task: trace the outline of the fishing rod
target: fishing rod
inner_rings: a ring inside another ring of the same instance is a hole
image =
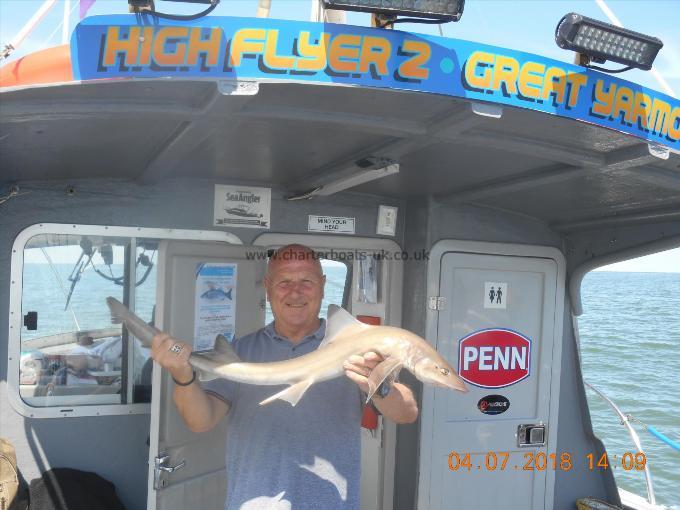
[[[67,293],[61,278],[50,257],[47,251],[44,247],[40,247],[41,250],[45,258],[48,262],[50,268],[54,274],[55,278],[59,285],[63,294],[67,301],[65,309],[68,308],[68,302],[70,298],[70,294],[67,295]],[[70,309],[77,331],[81,330],[79,323],[73,308]]]
[[[605,401],[608,403],[621,420],[621,424],[627,428],[630,436],[638,451],[644,454],[642,446],[638,435],[635,429],[632,427],[628,418],[613,401],[602,392],[584,380],[583,382],[585,386],[593,391]],[[647,491],[647,501],[654,506],[656,502],[652,478],[648,463],[644,462],[644,472]]]
[[[626,414],[627,419],[634,422],[638,423],[644,427],[647,432],[654,436],[658,439],[674,449],[680,452],[680,442],[674,440],[670,438],[651,425],[648,425],[641,420],[637,418],[630,414]]]
[[[68,308],[73,292],[83,273],[88,266],[91,266],[94,272],[101,277],[119,286],[124,286],[124,275],[118,276],[114,276],[112,267],[113,261],[113,250],[110,244],[104,244],[98,248],[94,247],[92,242],[87,237],[83,237],[79,243],[82,251],[68,278],[71,283],[70,289],[66,298],[66,302],[64,310]],[[154,267],[153,259],[155,255],[154,249],[150,258],[146,253],[146,250],[137,257],[135,267],[142,266],[146,268],[144,273],[139,279],[135,281],[135,287],[142,285],[147,279]],[[109,268],[110,276],[106,274],[96,267],[92,259],[98,250],[105,264]]]

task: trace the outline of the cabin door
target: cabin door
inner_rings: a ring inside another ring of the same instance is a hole
[[[432,413],[422,429],[427,447],[421,451],[421,469],[427,463],[426,478],[422,472],[418,508],[432,510],[449,508],[548,509],[552,507],[555,471],[564,460],[556,449],[560,346],[562,313],[561,296],[558,300],[558,273],[562,275],[560,257],[556,250],[536,248],[540,252],[554,253],[555,258],[461,252],[443,252],[441,260],[436,325],[436,347],[467,382],[469,393],[463,394],[444,389],[432,389],[425,400],[423,413]]]
[[[263,280],[266,260],[263,248],[211,242],[169,241],[159,247],[157,304],[156,315],[157,327],[188,342],[210,341],[219,332],[229,335],[241,336],[263,326],[265,310]],[[147,510],[219,510],[223,509],[226,494],[225,449],[227,418],[211,431],[199,434],[193,433],[187,429],[172,400],[173,383],[167,372],[155,365],[153,374],[148,493]]]

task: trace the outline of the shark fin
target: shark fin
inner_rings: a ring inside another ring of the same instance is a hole
[[[218,376],[210,372],[199,369],[198,369],[194,367],[195,372],[196,371],[199,381],[204,382],[210,381],[218,378]]]
[[[209,357],[212,359],[218,359],[224,363],[229,363],[240,362],[241,360],[234,350],[231,343],[222,335],[220,334],[216,337],[213,349],[213,353]]]
[[[287,388],[280,392],[275,394],[261,402],[260,405],[266,405],[277,399],[285,400],[293,406],[297,404],[304,394],[313,383],[314,381],[310,379],[307,379],[291,385]]]
[[[319,346],[321,348],[334,341],[335,338],[339,336],[339,332],[349,327],[356,328],[358,332],[362,329],[371,327],[360,322],[347,311],[341,307],[333,304],[330,304],[328,310],[327,321],[325,335],[323,340]]]
[[[221,366],[241,362],[241,360],[234,350],[231,343],[221,334],[216,337],[213,350],[207,351],[195,352],[191,354],[190,361],[194,368],[200,381],[204,382],[216,379],[220,377],[212,370]]]
[[[397,358],[387,358],[387,359],[378,364],[371,372],[368,378],[369,392],[367,398],[367,402],[371,399],[377,390],[381,383],[390,377],[394,380],[403,366],[403,362]]]

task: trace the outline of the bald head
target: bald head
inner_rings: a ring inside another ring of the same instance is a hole
[[[79,338],[78,337],[77,343],[82,346],[89,346],[93,345],[94,341],[93,337],[88,335],[87,335]]]
[[[273,253],[269,259],[267,272],[269,277],[282,267],[287,266],[307,267],[315,272],[319,275],[322,275],[322,268],[317,254],[309,247],[299,244],[290,244],[280,248]]]

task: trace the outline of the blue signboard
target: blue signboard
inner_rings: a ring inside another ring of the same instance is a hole
[[[440,37],[356,26],[250,18],[208,17],[188,23],[159,20],[150,16],[114,15],[87,18],[76,27],[71,46],[75,80],[130,77],[150,78],[169,77],[244,80],[285,80],[410,90],[515,106],[581,120],[635,135],[646,140],[680,150],[680,100],[618,78],[574,65],[504,48]]]

